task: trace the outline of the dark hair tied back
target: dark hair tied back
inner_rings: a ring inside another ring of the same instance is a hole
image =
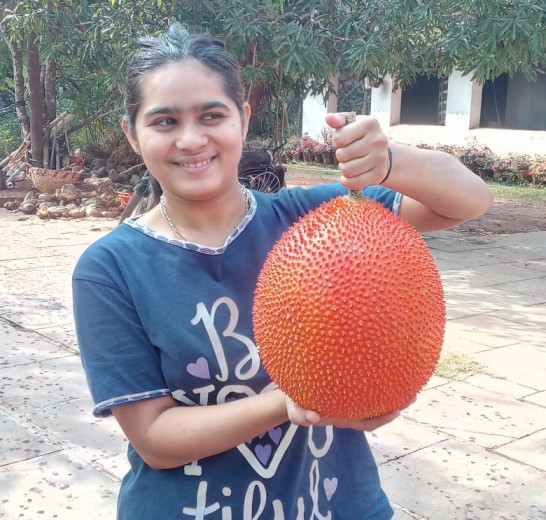
[[[226,48],[225,43],[206,33],[192,35],[182,24],[175,22],[164,33],[157,37],[144,37],[139,40],[139,47],[128,62],[125,90],[125,116],[133,126],[142,101],[141,80],[145,74],[151,72],[168,63],[192,59],[218,73],[221,79],[226,95],[232,99],[242,113],[245,96],[240,73],[240,66],[237,60]]]

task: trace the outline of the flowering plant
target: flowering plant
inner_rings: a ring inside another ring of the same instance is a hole
[[[308,133],[305,133],[296,146],[297,152],[301,152],[307,154],[312,154],[316,143],[316,140],[311,137]]]
[[[333,147],[331,143],[325,142],[317,142],[313,150],[313,153],[318,154],[329,153],[333,151]]]
[[[537,154],[530,162],[530,172],[534,183],[540,185],[546,185],[546,155],[538,156]]]
[[[480,144],[475,140],[474,140],[460,150],[460,161],[471,170],[475,172],[481,170],[490,169],[497,158],[490,148],[484,145]]]

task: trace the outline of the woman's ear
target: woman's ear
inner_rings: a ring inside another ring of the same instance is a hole
[[[129,122],[126,118],[122,118],[121,123],[121,127],[131,146],[137,155],[141,155],[141,152],[137,137],[136,138],[136,133],[133,126]]]
[[[249,104],[245,102],[243,106],[242,123],[243,132],[242,137],[243,137],[243,141],[245,140],[248,132],[250,118],[251,116],[251,108]]]

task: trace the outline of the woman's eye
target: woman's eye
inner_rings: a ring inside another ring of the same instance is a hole
[[[222,119],[224,116],[224,114],[218,113],[208,113],[203,115],[202,119],[206,121],[212,121]]]
[[[162,119],[155,120],[153,124],[155,126],[169,126],[173,124],[175,124],[176,121],[174,119],[170,118],[160,118]]]

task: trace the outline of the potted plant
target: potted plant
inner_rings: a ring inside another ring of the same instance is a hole
[[[301,138],[298,143],[296,148],[302,155],[303,161],[308,162],[312,162],[314,158],[314,152],[313,152],[315,144],[315,140],[306,132]]]

